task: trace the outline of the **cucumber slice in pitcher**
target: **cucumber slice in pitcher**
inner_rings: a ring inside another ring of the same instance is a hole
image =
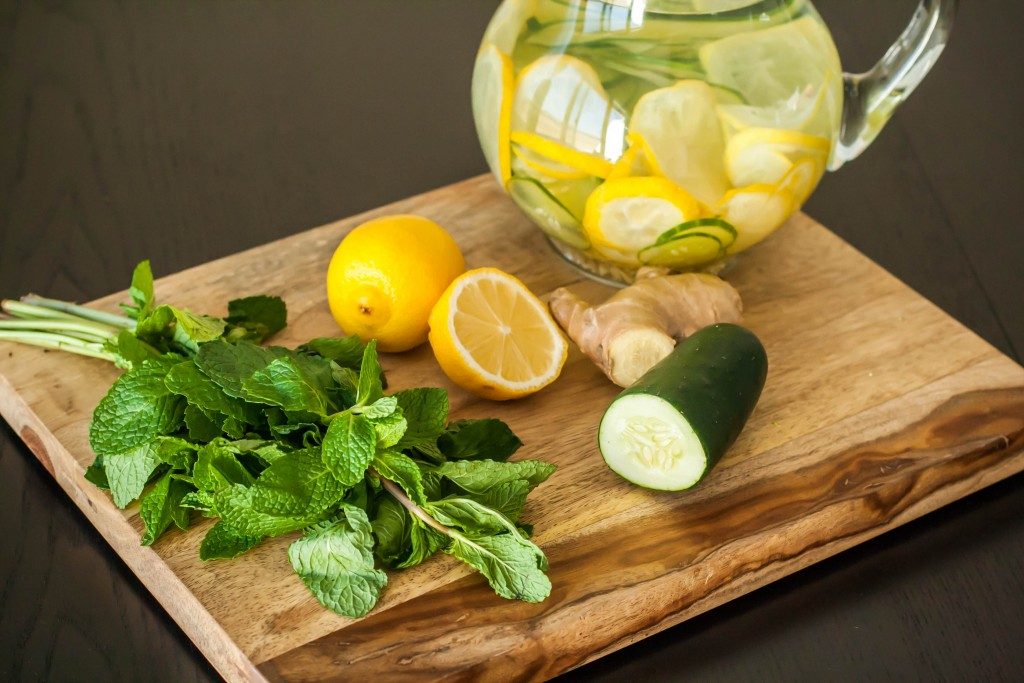
[[[685,222],[668,230],[659,236],[655,243],[639,252],[638,257],[643,264],[679,267],[689,267],[707,264],[724,256],[728,248],[736,241],[738,233],[734,226],[721,218],[702,218]]]
[[[536,221],[548,235],[578,249],[589,249],[590,243],[583,231],[578,219],[538,181],[532,178],[513,176],[507,183],[508,193],[520,208]]]

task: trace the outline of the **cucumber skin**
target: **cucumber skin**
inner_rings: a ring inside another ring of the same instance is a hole
[[[766,380],[768,360],[764,347],[753,333],[739,325],[721,323],[706,327],[680,342],[671,353],[616,398],[634,394],[652,395],[661,398],[675,407],[694,430],[704,449],[707,462],[703,475],[694,485],[702,481],[737,439],[758,401]]]

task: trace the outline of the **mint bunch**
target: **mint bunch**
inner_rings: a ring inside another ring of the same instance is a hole
[[[302,532],[289,548],[288,559],[301,580],[324,606],[347,617],[362,617],[374,607],[388,580],[383,568],[413,567],[439,551],[447,552],[479,571],[501,597],[537,602],[550,594],[546,556],[530,539],[531,526],[519,522],[528,493],[552,474],[555,466],[539,461],[507,461],[522,443],[503,421],[495,419],[449,421],[448,393],[438,388],[415,388],[387,395],[374,341],[364,346],[356,337],[315,339],[295,349],[258,344],[285,326],[286,310],[280,298],[261,296],[231,301],[227,318],[215,318],[156,303],[149,265],[145,262],[136,269],[124,317],[36,297],[13,303],[19,318],[44,324],[37,329],[18,327],[19,340],[108,359],[127,369],[96,407],[88,435],[97,460],[86,470],[86,479],[108,490],[120,508],[138,499],[145,528],[142,544],[152,544],[172,525],[185,530],[196,514],[217,519],[204,538],[199,553],[204,560],[234,558],[270,537]],[[66,316],[63,327],[46,324],[48,311]],[[82,329],[94,336],[70,336]]]

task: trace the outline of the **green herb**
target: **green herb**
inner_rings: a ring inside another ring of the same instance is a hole
[[[373,547],[375,543],[371,526],[363,509],[348,505],[341,505],[335,518],[308,527],[301,538],[292,543],[288,552],[292,567],[321,604],[338,613],[352,617],[362,617],[375,606],[382,590],[387,582],[386,573],[374,567]]]
[[[295,572],[322,605],[346,617],[361,617],[375,606],[388,579],[381,567],[400,569],[417,565],[441,550],[479,570],[500,597],[540,602],[550,593],[546,558],[529,537],[531,527],[519,520],[529,492],[552,474],[554,466],[538,461],[507,461],[522,443],[505,423],[496,419],[448,421],[449,398],[442,388],[413,388],[388,395],[374,341],[366,345],[356,338],[319,338],[293,349],[258,344],[285,327],[286,307],[279,298],[260,295],[230,301],[226,318],[221,319],[158,303],[148,261],[135,268],[124,316],[34,296],[3,303],[0,338],[102,358],[126,370],[96,407],[88,436],[97,459],[85,472],[86,479],[109,492],[119,508],[139,499],[146,546],[174,527],[184,530],[199,516],[215,519],[198,551],[203,560],[235,558],[267,538],[301,532],[287,553]]]

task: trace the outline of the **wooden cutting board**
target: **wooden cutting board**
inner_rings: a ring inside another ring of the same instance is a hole
[[[537,606],[496,598],[481,578],[445,555],[392,576],[377,610],[359,621],[346,620],[321,608],[291,571],[285,553],[291,537],[270,540],[239,560],[201,563],[197,549],[210,521],[200,521],[188,532],[169,531],[153,548],[141,547],[137,505],[122,511],[82,476],[92,456],[87,439],[88,416],[118,372],[105,362],[0,343],[0,411],[46,468],[219,671],[229,680],[287,680],[381,678],[544,679],[717,606],[1024,469],[1024,370],[810,218],[799,214],[766,243],[742,256],[727,276],[744,297],[747,325],[762,338],[770,360],[767,388],[745,432],[717,469],[696,491],[663,495],[630,486],[605,468],[595,445],[597,420],[618,391],[575,350],[558,382],[532,398],[502,405],[480,400],[450,385],[426,348],[383,359],[393,389],[430,384],[449,388],[454,417],[499,416],[509,422],[526,443],[519,456],[554,461],[559,471],[531,496],[524,518],[536,525],[536,539],[551,560],[552,597]],[[436,219],[456,236],[470,266],[495,265],[518,275],[538,294],[568,284],[595,300],[610,292],[562,262],[489,177],[479,177],[163,278],[156,285],[161,300],[220,315],[227,299],[265,291],[285,296],[291,325],[274,341],[287,345],[338,332],[325,303],[323,276],[332,250],[347,230],[375,214],[409,212]],[[125,295],[120,292],[96,303],[111,310]]]

